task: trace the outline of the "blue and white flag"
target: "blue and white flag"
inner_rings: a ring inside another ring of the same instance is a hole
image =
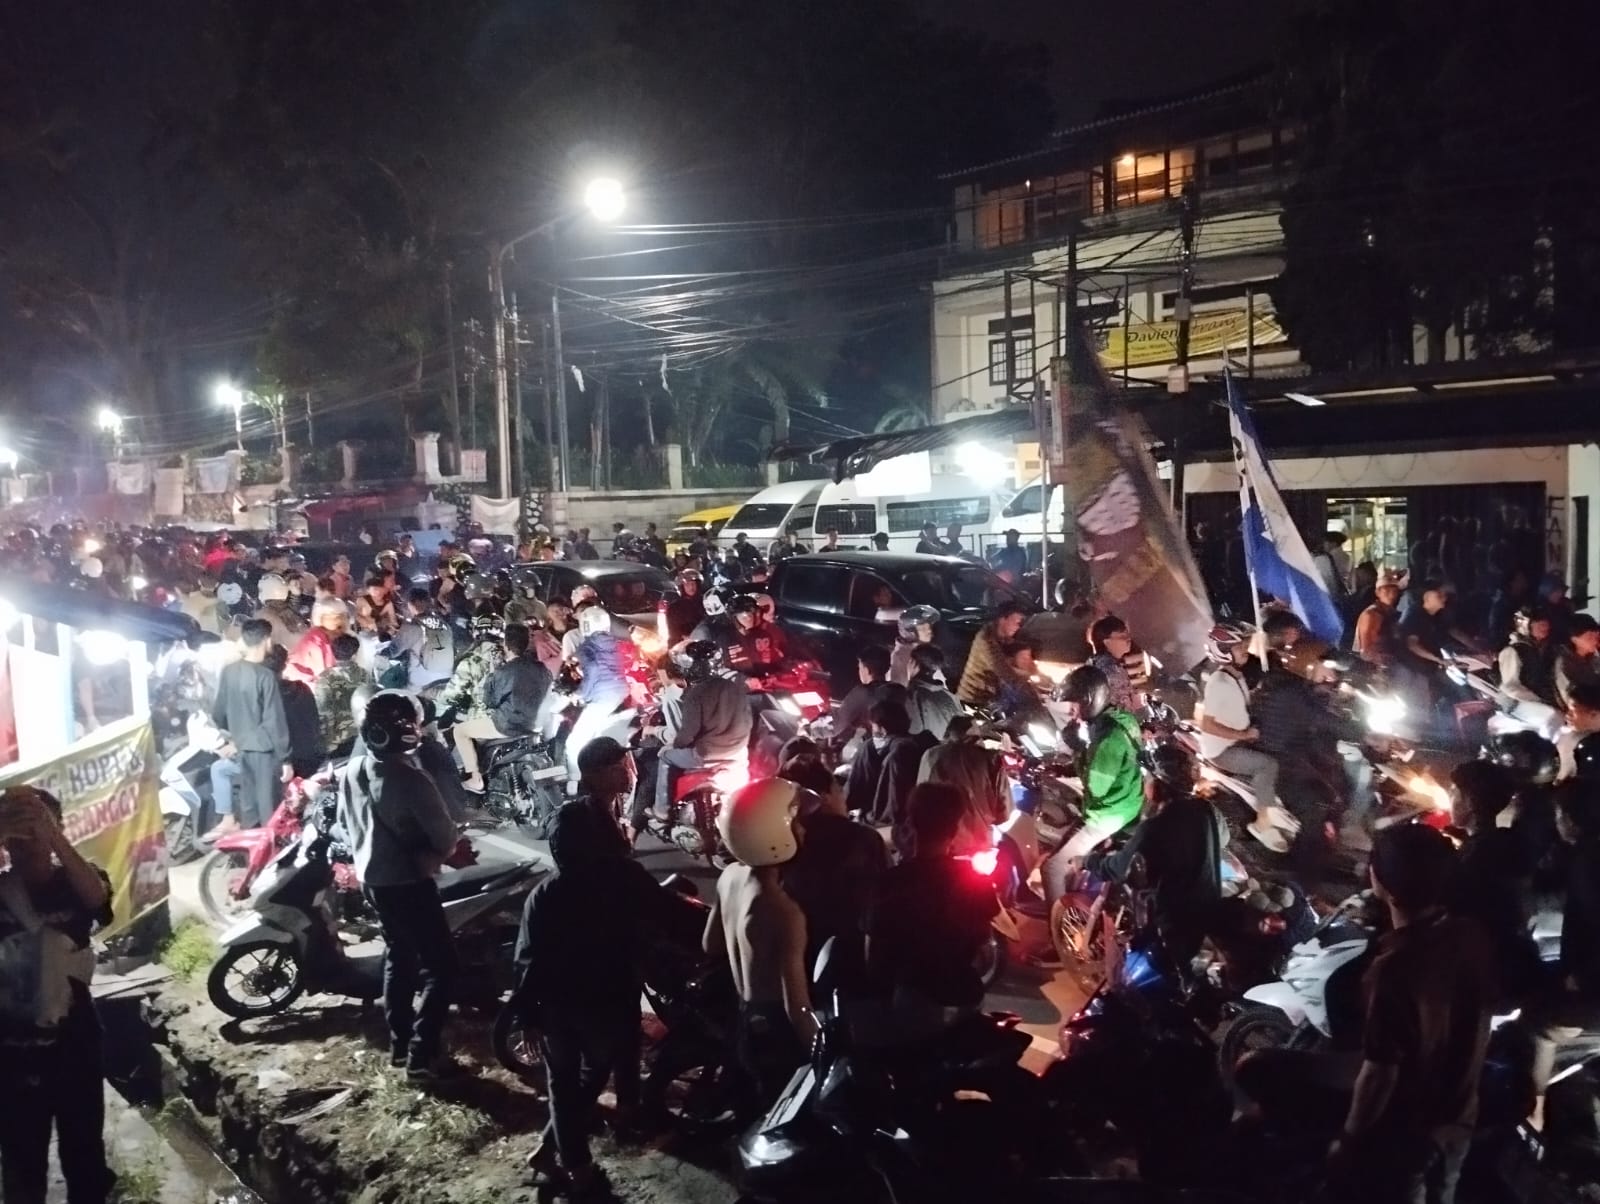
[[[1242,534],[1248,573],[1253,589],[1264,592],[1288,604],[1318,638],[1336,644],[1342,636],[1344,621],[1301,535],[1287,511],[1249,413],[1239,395],[1231,374],[1225,375],[1235,462],[1239,473]]]

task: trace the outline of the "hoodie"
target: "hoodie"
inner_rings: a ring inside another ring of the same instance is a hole
[[[1084,776],[1084,813],[1087,821],[1119,821],[1124,827],[1138,818],[1144,803],[1143,782],[1139,761],[1140,727],[1136,717],[1113,706],[1094,721],[1090,746],[1084,760],[1088,768]]]
[[[429,880],[457,843],[457,832],[433,779],[411,757],[379,758],[366,753],[348,762],[339,780],[338,822],[354,852],[354,868],[365,887],[406,885]]]

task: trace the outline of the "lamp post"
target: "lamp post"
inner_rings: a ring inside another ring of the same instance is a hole
[[[497,441],[497,468],[502,499],[511,497],[511,430],[506,328],[508,314],[504,281],[504,265],[507,254],[518,244],[541,235],[552,236],[562,218],[554,218],[505,242],[492,242],[489,247],[488,287],[494,319],[494,369]],[[552,320],[555,352],[553,368],[557,384],[557,418],[559,453],[552,475],[552,487],[558,492],[566,492],[570,478],[568,424],[561,346],[559,302],[552,294]],[[616,221],[626,208],[626,190],[620,179],[604,176],[591,179],[583,190],[584,208],[595,220],[607,223]]]
[[[96,419],[97,427],[111,438],[115,457],[120,459],[122,454],[122,435],[123,417],[109,406],[101,406],[97,413]]]
[[[242,409],[247,399],[244,391],[232,382],[226,379],[216,382],[213,391],[214,400],[220,405],[233,411],[236,436],[236,449],[243,452],[242,433]]]

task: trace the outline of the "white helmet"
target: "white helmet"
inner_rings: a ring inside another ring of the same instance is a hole
[[[261,603],[286,601],[289,596],[289,589],[288,584],[282,576],[276,573],[266,573],[259,580],[257,590],[258,599]]]
[[[791,860],[799,849],[793,825],[804,790],[785,779],[769,778],[747,784],[728,796],[717,816],[717,828],[723,842],[735,858],[747,866],[756,867],[779,865]]]
[[[81,576],[90,580],[99,579],[103,573],[103,562],[98,558],[91,555],[83,558],[78,565]]]
[[[242,587],[236,582],[224,582],[218,586],[216,596],[218,601],[224,605],[232,607],[239,604],[243,597]]]
[[[611,628],[611,615],[602,605],[592,604],[580,610],[578,624],[581,637],[585,639],[592,635],[602,632],[608,632]]]

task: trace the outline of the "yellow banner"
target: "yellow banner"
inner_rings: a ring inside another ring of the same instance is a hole
[[[1109,326],[1095,332],[1099,359],[1102,366],[1113,371],[1123,366],[1138,367],[1176,362],[1178,321],[1136,322],[1127,327]],[[1245,353],[1252,324],[1246,310],[1240,309],[1196,315],[1190,323],[1190,359],[1215,357],[1227,353],[1242,358]],[[1256,348],[1284,343],[1288,339],[1274,312],[1257,309],[1253,322],[1253,341]]]
[[[0,787],[27,783],[52,794],[62,802],[64,830],[76,850],[108,874],[113,888],[114,921],[98,935],[113,935],[168,897],[167,860],[163,819],[159,803],[159,765],[155,755],[154,736],[148,720],[132,718],[103,727],[64,756],[27,771],[10,770],[0,776]]]

